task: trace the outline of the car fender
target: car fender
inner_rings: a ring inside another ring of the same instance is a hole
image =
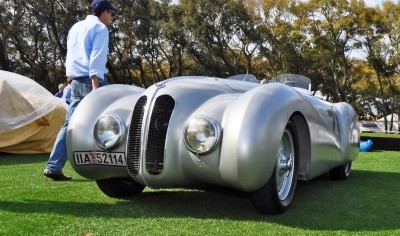
[[[337,113],[337,117],[339,126],[341,131],[340,135],[340,139],[343,162],[342,164],[355,160],[359,153],[360,139],[359,130],[358,117],[354,109],[349,104],[342,102],[334,104],[335,113]]]
[[[253,191],[265,185],[273,173],[276,161],[276,156],[281,140],[282,135],[286,125],[293,114],[299,111],[311,114],[315,114],[315,110],[297,91],[290,87],[279,83],[271,83],[253,89],[245,93],[232,102],[227,108],[224,115],[222,124],[223,130],[223,138],[221,150],[220,167],[220,172],[224,181],[238,189],[246,191]]]
[[[74,151],[105,151],[95,144],[93,136],[93,130],[96,122],[101,115],[111,112],[118,115],[122,119],[128,129],[131,118],[133,109],[140,95],[143,93],[144,89],[139,87],[128,85],[108,85],[92,91],[82,100],[76,108],[70,119],[67,132],[67,152],[71,165],[77,173],[89,179],[100,179],[118,177],[125,177],[129,176],[126,167],[102,166],[96,165],[76,166],[72,151],[69,147],[73,147]],[[112,150],[112,152],[125,152],[126,144],[124,141],[123,144]]]

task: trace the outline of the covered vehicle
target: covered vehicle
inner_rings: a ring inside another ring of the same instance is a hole
[[[1,112],[0,119],[0,152],[25,154],[46,153],[51,152],[57,135],[61,127],[64,123],[66,115],[67,105],[64,100],[56,97],[43,87],[30,78],[14,73],[0,70],[0,108]]]
[[[67,135],[68,157],[73,167],[80,175],[96,181],[100,189],[108,196],[118,198],[130,197],[141,192],[147,186],[151,188],[169,188],[202,185],[217,185],[251,193],[251,198],[254,206],[260,213],[275,214],[285,212],[292,202],[298,179],[309,180],[329,171],[333,179],[343,180],[349,176],[352,161],[357,157],[359,150],[359,127],[356,113],[350,105],[344,102],[333,104],[319,99],[313,96],[310,90],[310,79],[297,75],[282,75],[274,78],[267,82],[257,80],[253,75],[238,75],[226,79],[196,76],[188,76],[173,78],[157,83],[146,89],[125,85],[112,85],[97,89],[84,98],[77,108],[70,121]]]

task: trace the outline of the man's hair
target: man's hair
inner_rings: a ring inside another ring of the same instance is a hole
[[[93,0],[93,1],[90,6],[91,6],[92,14],[98,17],[100,17],[103,11],[110,10],[115,12],[119,11],[107,0]]]
[[[91,8],[92,12],[92,14],[98,17],[100,17],[102,12],[106,11],[106,10],[99,8]]]

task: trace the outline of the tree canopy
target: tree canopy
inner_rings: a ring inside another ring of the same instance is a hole
[[[172,77],[184,75],[204,75],[226,77],[237,74],[250,73],[261,79],[268,79],[283,73],[293,73],[305,75],[311,79],[314,90],[319,90],[329,100],[335,102],[343,101],[351,103],[360,115],[373,115],[385,116],[392,113],[399,114],[400,32],[400,5],[389,1],[383,3],[382,8],[367,7],[363,0],[310,0],[306,2],[298,0],[182,0],[178,2],[167,0],[114,0],[113,3],[119,10],[110,29],[110,51],[107,65],[111,83],[131,84],[147,87],[156,82]],[[0,2],[0,69],[14,72],[30,77],[51,91],[55,91],[58,84],[65,81],[66,38],[70,27],[89,13],[90,0],[5,0]]]

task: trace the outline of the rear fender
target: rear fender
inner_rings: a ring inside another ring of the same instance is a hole
[[[342,165],[343,164],[355,160],[358,155],[360,147],[360,134],[358,121],[358,117],[354,109],[347,103],[342,102],[334,104],[335,113],[337,114],[337,118],[340,132],[340,142],[343,161]]]

